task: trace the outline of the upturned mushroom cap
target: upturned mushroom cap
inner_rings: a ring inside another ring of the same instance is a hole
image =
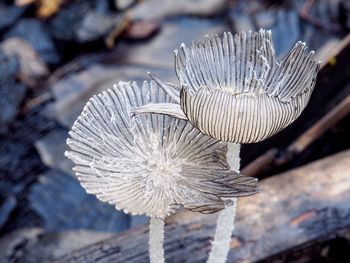
[[[155,105],[151,107],[145,106],[139,109],[135,109],[135,113],[153,112],[162,114],[162,109],[168,108],[167,115],[172,110],[174,116],[188,120],[203,133],[223,141],[239,143],[252,143],[266,139],[291,124],[301,113],[307,104],[314,87],[319,65],[314,59],[314,52],[305,52],[305,43],[298,42],[285,58],[281,62],[277,61],[270,31],[261,30],[257,32],[241,33],[234,35],[225,32],[222,38],[215,36],[194,44],[188,49],[183,43],[179,50],[175,50],[175,69],[180,82],[180,86],[160,82],[161,87],[169,93],[180,106],[162,107]]]
[[[101,200],[114,205],[119,209],[135,214],[145,214],[150,216],[163,218],[181,206],[203,213],[211,213],[221,210],[231,202],[228,198],[253,194],[258,191],[256,178],[241,176],[230,170],[226,162],[227,145],[203,134],[188,122],[163,115],[147,114],[131,118],[131,109],[149,103],[171,103],[175,102],[154,82],[149,83],[145,82],[141,88],[134,83],[120,83],[113,88],[91,98],[74,124],[67,142],[70,149],[66,154],[75,164],[75,171],[82,185],[88,192],[94,194]]]

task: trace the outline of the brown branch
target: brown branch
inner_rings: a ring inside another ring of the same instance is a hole
[[[294,142],[287,148],[287,152],[294,154],[292,155],[297,155],[303,151],[313,142],[318,138],[326,131],[328,130],[341,120],[347,116],[350,112],[350,94],[344,99],[335,107],[328,113],[311,127],[307,130]]]

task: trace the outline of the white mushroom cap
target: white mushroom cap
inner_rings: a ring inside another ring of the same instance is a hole
[[[141,88],[134,83],[120,83],[113,88],[91,98],[74,124],[67,142],[70,149],[66,154],[75,164],[75,171],[81,183],[88,193],[94,194],[101,200],[114,205],[119,209],[135,214],[145,214],[150,216],[163,218],[181,206],[204,213],[212,213],[220,210],[230,203],[228,198],[253,194],[258,191],[256,178],[241,176],[230,170],[226,162],[227,145],[203,134],[188,122],[163,115],[147,114],[131,118],[131,109],[149,103],[171,103],[175,102],[154,82],[149,83],[145,82]]]
[[[222,38],[216,36],[207,39],[203,43],[199,42],[188,48],[183,44],[179,50],[175,52],[175,66],[177,75],[183,88],[180,96],[181,108],[190,122],[204,133],[221,140],[239,143],[251,143],[266,139],[286,127],[296,119],[304,109],[308,102],[314,87],[319,65],[313,58],[314,52],[307,53],[305,43],[298,42],[285,58],[280,63],[276,59],[270,31],[261,30],[257,32],[241,33],[234,35],[225,32]]]
[[[159,85],[173,98],[177,105],[147,105],[133,110],[135,114],[142,114],[147,112],[167,114],[179,118],[188,120],[203,133],[223,141],[239,143],[249,143],[261,141],[271,136],[291,124],[301,113],[306,106],[312,93],[320,64],[314,61],[314,52],[307,53],[305,43],[298,42],[285,58],[281,62],[277,61],[270,31],[261,30],[257,32],[242,32],[238,34],[224,33],[223,37],[214,36],[202,42],[195,43],[188,49],[183,43],[179,50],[175,50],[175,67],[177,75],[180,81],[180,85],[165,83],[153,76]]]

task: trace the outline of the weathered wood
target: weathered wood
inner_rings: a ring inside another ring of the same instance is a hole
[[[46,232],[40,228],[23,228],[12,232],[0,238],[0,263],[8,263],[12,262],[23,263],[49,263],[76,249],[104,240],[112,236],[114,234],[107,232],[102,232],[82,230],[75,230],[56,232]]]
[[[350,150],[348,150],[297,169],[263,180],[261,193],[257,195],[240,199],[238,205],[238,219],[235,232],[232,237],[231,248],[228,262],[255,262],[310,241],[327,239],[337,229],[345,228],[350,226],[350,182],[349,178]],[[165,231],[165,253],[167,262],[204,262],[211,247],[210,242],[212,238],[217,217],[191,213],[190,216],[179,217],[177,223],[167,224]],[[68,254],[56,262],[148,262],[147,244],[148,232],[148,226],[124,232],[111,238]]]
[[[307,130],[294,142],[287,148],[287,152],[290,152],[294,154],[298,154],[304,150],[314,141],[321,136],[324,132],[332,127],[339,121],[348,115],[350,111],[350,94],[346,97],[337,105],[329,112],[317,122]]]
[[[348,228],[335,230],[331,235],[326,237],[325,240],[320,239],[311,241],[278,254],[265,259],[258,263],[278,263],[282,262],[295,263],[303,263],[326,262],[350,262],[350,227],[346,227]]]
[[[242,169],[242,173],[246,175],[246,176],[250,176],[257,177],[261,172],[270,168],[274,163],[279,153],[278,149],[274,148],[272,148],[265,153],[260,156],[246,166]]]

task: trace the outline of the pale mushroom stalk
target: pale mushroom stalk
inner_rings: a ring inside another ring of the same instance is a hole
[[[164,261],[164,251],[163,247],[164,235],[164,220],[159,218],[151,217],[150,222],[149,243],[149,247],[150,263],[163,263]]]
[[[230,248],[230,244],[231,236],[235,228],[236,207],[237,203],[237,198],[233,198],[233,204],[222,210],[218,214],[217,224],[213,241],[212,242],[212,247],[207,263],[223,263],[226,261]],[[238,172],[240,167],[240,156],[239,158],[240,150],[240,144],[228,143],[227,162],[230,166],[233,171]]]

